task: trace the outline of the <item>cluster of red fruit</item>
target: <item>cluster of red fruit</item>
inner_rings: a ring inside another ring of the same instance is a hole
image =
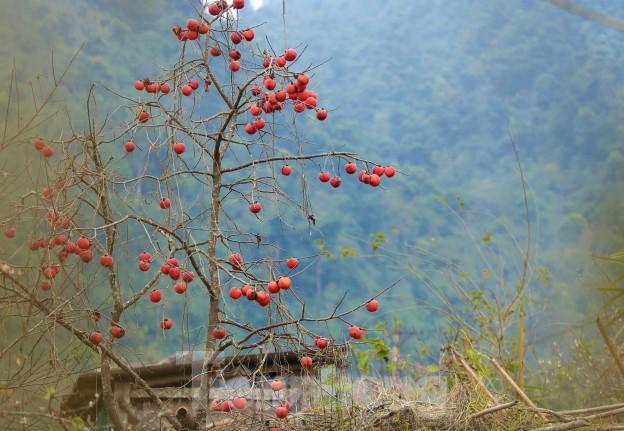
[[[209,24],[205,22],[199,22],[194,19],[188,19],[186,23],[186,29],[184,29],[180,26],[175,26],[172,30],[173,32],[180,41],[197,40],[201,34],[206,34],[209,32],[210,28]]]
[[[282,290],[289,290],[292,284],[290,277],[286,276],[281,276],[275,281],[273,280],[268,282],[266,287],[269,292],[252,286],[246,283],[242,288],[236,287],[232,287],[229,292],[229,296],[233,299],[236,300],[244,296],[250,301],[255,301],[263,307],[266,307],[270,302],[271,298],[271,294],[278,294]],[[240,269],[242,265],[242,259],[238,253],[235,253],[230,256],[229,260],[231,265],[237,269]],[[298,258],[291,257],[286,260],[286,266],[291,270],[296,268],[299,264]]]
[[[287,98],[293,101],[293,110],[298,113],[305,111],[307,109],[313,109],[317,107],[317,93],[307,89],[308,84],[310,80],[309,76],[305,74],[299,74],[295,76],[294,82],[288,82],[284,89],[276,89],[277,83],[274,74],[269,71],[263,78],[263,86],[267,91],[263,91],[260,85],[254,85],[251,89],[252,94],[258,98],[253,102],[249,110],[252,117],[259,117],[245,124],[245,131],[249,134],[254,134],[265,126],[265,120],[260,116],[263,112],[267,114],[282,111]],[[290,48],[286,50],[284,55],[272,59],[265,57],[264,64],[265,68],[273,66],[278,66],[283,67],[287,60],[291,61],[295,59],[297,54],[294,49]],[[316,112],[317,119],[324,120],[328,117],[328,111],[320,107]],[[239,57],[240,53],[236,50],[235,57]]]
[[[68,240],[66,235],[60,234],[48,239],[40,239],[31,241],[30,245],[30,249],[34,251],[39,248],[44,248],[51,249],[56,246],[63,247],[57,255],[59,263],[52,264],[45,266],[42,270],[45,279],[40,282],[39,286],[43,291],[48,290],[52,287],[51,280],[55,278],[60,271],[62,263],[66,260],[70,253],[80,256],[81,262],[88,263],[93,259],[93,253],[90,249],[91,243],[88,238],[81,236],[75,243]],[[102,266],[108,268],[113,268],[113,258],[107,254],[101,255],[99,261]]]
[[[231,400],[213,399],[210,406],[211,410],[219,412],[228,412],[235,408],[240,410],[245,408],[247,404],[247,401],[245,397],[240,396],[234,398]]]
[[[164,94],[168,94],[171,90],[170,85],[166,82],[158,83],[160,82],[153,82],[146,78],[142,80],[136,80],[134,84],[134,88],[139,91],[143,91],[144,90],[149,93],[156,93],[160,92]]]
[[[181,93],[185,96],[191,96],[194,90],[197,90],[199,87],[199,81],[196,79],[191,79],[187,84],[183,85],[180,89]],[[204,81],[204,91],[208,91],[209,85],[211,84],[211,80],[209,78],[205,78]]]
[[[365,170],[361,170],[358,176],[360,182],[376,187],[381,184],[381,178],[384,174],[389,178],[393,177],[396,172],[394,167],[390,166],[385,167],[378,165],[373,167],[372,172]],[[329,182],[332,187],[337,188],[342,184],[342,180],[340,176],[333,176],[327,171],[321,171],[319,175],[319,180],[324,183]],[[357,164],[354,162],[349,162],[344,165],[345,172],[350,175],[353,174],[357,171]]]
[[[53,149],[47,145],[46,145],[45,141],[40,138],[39,138],[34,141],[34,145],[37,150],[45,157],[47,158],[51,157],[54,153]]]
[[[227,1],[223,0],[219,0],[212,3],[207,8],[210,15],[214,16],[218,16],[222,13],[226,11],[229,7]],[[232,9],[238,10],[243,9],[245,4],[244,0],[233,0],[231,5]]]

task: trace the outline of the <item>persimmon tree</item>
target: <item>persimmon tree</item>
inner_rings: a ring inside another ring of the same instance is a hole
[[[38,189],[18,197],[13,214],[0,219],[9,247],[2,249],[5,266],[0,284],[2,291],[47,322],[53,322],[99,355],[103,401],[115,429],[127,429],[114,393],[110,367],[120,367],[160,406],[164,405],[154,390],[133,370],[126,352],[117,341],[133,329],[125,317],[130,310],[154,315],[153,324],[165,332],[180,325],[184,317],[167,313],[168,303],[189,301],[206,303],[205,343],[197,421],[211,410],[227,410],[245,404],[226,399],[209,405],[211,384],[223,370],[217,358],[224,353],[298,351],[303,368],[314,367],[317,352],[340,343],[319,332],[320,323],[342,321],[347,335],[358,341],[364,332],[356,325],[358,312],[377,311],[378,302],[365,297],[354,307],[344,307],[342,299],[321,316],[311,316],[306,309],[306,290],[296,279],[309,257],[297,257],[256,233],[261,222],[293,215],[313,225],[317,219],[309,198],[309,187],[326,187],[327,194],[339,192],[341,173],[356,174],[363,186],[379,187],[382,176],[393,177],[395,169],[374,164],[350,152],[323,150],[301,138],[298,122],[331,120],[328,110],[318,103],[323,100],[322,85],[316,81],[314,66],[305,65],[303,51],[286,45],[279,49],[255,36],[259,29],[240,25],[245,1],[236,0],[230,5],[221,1],[201,5],[198,14],[173,28],[173,34],[163,35],[163,43],[179,44],[179,54],[173,65],[134,81],[134,90],[104,90],[122,102],[118,108],[103,115],[98,105],[98,86],[92,84],[85,106],[86,130],[63,132],[60,137],[28,137],[29,128],[12,137],[12,142],[24,146],[22,151],[37,152],[46,164],[32,184]],[[232,311],[232,301],[246,301],[248,322]],[[288,415],[288,405],[279,405],[274,414],[281,418]],[[166,410],[164,415],[177,430],[184,427]],[[161,303],[161,315],[150,303]],[[29,230],[28,238],[19,229]]]

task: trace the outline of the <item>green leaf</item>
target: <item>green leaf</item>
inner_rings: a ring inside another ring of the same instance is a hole
[[[492,241],[493,237],[493,233],[489,230],[487,230],[482,238],[483,243],[487,246],[488,244],[489,246]]]

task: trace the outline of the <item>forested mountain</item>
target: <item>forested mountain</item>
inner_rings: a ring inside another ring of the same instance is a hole
[[[485,270],[474,243],[484,250],[510,286],[518,282],[526,236],[522,185],[510,140],[516,143],[527,181],[532,234],[531,263],[535,275],[529,288],[534,305],[529,316],[536,356],[563,327],[583,323],[600,297],[591,289],[598,275],[590,256],[611,251],[624,240],[621,192],[624,188],[623,115],[624,35],[573,15],[540,0],[452,0],[361,2],[343,0],[308,2],[286,1],[284,30],[282,1],[265,0],[252,21],[264,23],[257,31],[260,47],[265,35],[281,49],[285,38],[302,52],[305,64],[325,63],[313,73],[321,104],[331,112],[322,126],[313,118],[298,123],[308,146],[325,150],[354,150],[367,158],[394,165],[401,174],[383,182],[382,190],[363,186],[350,178],[337,193],[310,177],[311,202],[320,215],[312,226],[302,217],[294,227],[280,222],[277,208],[269,208],[258,225],[244,205],[233,215],[283,250],[302,256],[325,252],[297,281],[313,292],[309,306],[318,313],[337,300],[344,287],[354,292],[352,301],[401,280],[384,298],[379,313],[388,320],[395,315],[419,335],[411,335],[405,351],[415,354],[420,342],[434,346],[446,341],[446,325],[439,300],[414,272],[427,273],[433,283],[445,284],[440,261],[430,255],[442,256],[472,275]],[[195,12],[194,2],[96,0],[87,2],[26,0],[19,2],[4,2],[0,19],[0,71],[6,83],[14,62],[20,80],[25,83],[49,69],[52,49],[57,68],[84,42],[84,47],[54,102],[67,105],[79,125],[90,81],[97,83],[102,111],[123,103],[102,87],[124,94],[132,91],[133,81],[173,62],[178,42],[168,30]],[[126,341],[147,360],[200,343],[205,302],[194,301],[175,311],[187,313],[191,339],[163,338],[157,328],[145,327]],[[624,4],[606,0],[581,2],[624,19]],[[155,307],[135,316],[137,325],[159,313]],[[139,157],[126,161],[129,172],[143,165]],[[435,362],[437,348],[431,348],[423,360]],[[0,93],[4,104],[6,88],[1,86]],[[190,196],[203,191],[188,190]]]

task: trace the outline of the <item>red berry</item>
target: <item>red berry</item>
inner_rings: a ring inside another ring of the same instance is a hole
[[[249,42],[253,40],[255,35],[254,36],[254,31],[251,29],[247,29],[243,31],[242,34],[246,41]]]
[[[286,418],[288,415],[288,410],[286,407],[282,406],[278,406],[276,409],[276,416],[281,419]]]
[[[281,90],[280,90],[275,93],[275,97],[278,102],[283,102],[285,101],[287,97],[287,93],[285,91]]]
[[[312,109],[316,107],[317,103],[317,102],[316,98],[312,97],[307,97],[304,102],[306,106],[308,109]],[[318,112],[317,114],[317,119],[318,117]]]
[[[138,257],[140,261],[144,261],[151,262],[152,258],[152,256],[149,252],[145,251],[141,253],[140,253]]]
[[[375,167],[374,165],[372,172],[380,177],[384,175],[385,169],[383,166],[376,165]]]
[[[313,362],[312,358],[307,356],[303,356],[300,360],[301,366],[304,368],[310,368],[313,366]]]
[[[105,267],[110,268],[113,266],[113,259],[111,256],[107,255],[103,255],[101,256],[100,257],[100,264]]]
[[[367,184],[370,182],[370,176],[366,170],[361,170],[358,176],[359,181],[360,181]]]
[[[229,70],[233,72],[236,72],[240,70],[240,62],[236,60],[232,60],[229,64]]]
[[[185,85],[181,87],[181,91],[184,96],[189,96],[192,94],[193,90],[191,86],[189,85]]]
[[[172,328],[173,326],[173,321],[167,317],[160,322],[160,325],[161,329],[166,330],[168,330]]]
[[[235,31],[237,32],[232,32],[230,36],[231,41],[235,44],[239,44],[242,41],[243,37],[241,34],[242,33]]]
[[[299,263],[298,259],[294,257],[291,257],[287,259],[286,264],[289,269],[295,269],[299,264]]]
[[[319,175],[319,180],[324,183],[330,181],[331,176],[329,172],[327,171],[321,171]]]
[[[330,181],[331,186],[335,188],[337,188],[341,185],[342,181],[340,177],[338,176],[333,176]]]
[[[182,282],[180,282],[175,284],[174,289],[177,294],[182,294],[186,292],[187,287],[186,283]]]
[[[186,23],[187,28],[192,31],[197,31],[199,27],[199,23],[197,20],[190,18],[192,19],[188,19]]]
[[[79,255],[80,255],[80,259],[85,263],[87,263],[91,261],[93,256],[93,254],[91,250],[82,250]]]
[[[250,204],[249,205],[249,211],[253,213],[259,213],[262,209],[262,207],[260,203],[258,202],[254,202]]]
[[[279,293],[280,289],[277,282],[275,281],[271,281],[267,284],[267,288],[270,293],[275,294]]]
[[[290,165],[286,164],[287,165],[282,166],[281,171],[282,175],[287,176],[288,176],[292,173],[292,169]]]
[[[36,140],[35,139],[34,144],[35,148],[40,151],[44,149],[46,146],[45,142],[41,139],[40,138]]]
[[[160,290],[156,289],[151,291],[149,297],[151,302],[156,303],[160,302],[162,297],[161,292]]]
[[[229,296],[233,299],[238,299],[242,296],[242,292],[241,288],[236,287],[232,287],[229,292]]]
[[[293,107],[294,111],[299,113],[304,111],[306,107],[304,103],[299,101],[298,101],[294,103]]]
[[[44,279],[39,282],[39,288],[44,291],[47,291],[51,289],[52,288],[52,284],[51,280]]]
[[[366,304],[366,308],[369,312],[373,312],[377,311],[379,307],[379,302],[375,299],[373,299]]]
[[[257,105],[255,104],[251,106],[250,111],[251,115],[256,116],[260,115],[261,113],[261,108]]]
[[[94,344],[96,345],[100,344],[103,340],[103,335],[98,331],[94,331],[89,334],[89,341]]]
[[[178,280],[180,276],[181,272],[179,268],[177,267],[171,267],[168,274],[171,279],[174,280]]]
[[[235,269],[241,269],[242,267],[243,261],[242,256],[238,253],[234,253],[230,255],[228,260],[229,260],[230,265]]]
[[[142,271],[145,272],[149,270],[150,266],[150,262],[148,261],[141,260],[138,264],[138,268]]]
[[[255,134],[257,130],[253,122],[249,122],[244,127],[247,134]]]
[[[134,88],[139,91],[140,91],[144,90],[145,86],[144,82],[141,80],[136,80],[134,84]]]
[[[9,227],[4,230],[4,235],[8,238],[14,238],[16,234],[16,228],[14,227]]]
[[[54,239],[54,244],[57,245],[64,245],[67,241],[67,236],[62,234],[58,234]]]
[[[185,144],[181,142],[177,142],[173,144],[173,149],[176,154],[180,154],[184,153],[185,149]]]
[[[276,85],[276,80],[270,77],[266,77],[264,80],[264,87],[271,91],[275,89]]]
[[[207,23],[203,22],[199,24],[198,30],[197,30],[199,34],[207,34],[210,28],[210,27]]]
[[[289,277],[283,276],[284,277],[280,277],[277,282],[280,289],[285,290],[289,289],[291,286],[291,280]]]
[[[264,68],[268,68],[271,64],[271,60],[270,57],[266,56],[263,59],[263,66]]]
[[[110,329],[110,332],[112,336],[116,338],[120,338],[124,336],[125,334],[125,329],[117,325],[113,325]]]
[[[260,305],[264,307],[268,305],[270,302],[270,295],[267,293],[263,291],[258,291],[256,294],[256,300]]]
[[[370,176],[369,182],[371,186],[376,187],[380,185],[381,181],[379,175],[373,173]]]
[[[261,86],[255,85],[251,88],[251,93],[255,96],[259,96],[262,92],[262,91],[260,87]]]
[[[239,60],[241,57],[241,53],[239,50],[235,49],[231,49],[228,54],[231,60]]]
[[[150,117],[150,116],[149,112],[145,111],[141,111],[138,116],[138,121],[142,123],[144,123],[148,121]]]
[[[314,342],[317,347],[321,349],[325,349],[329,344],[329,340],[323,337],[317,337]]]
[[[169,209],[171,204],[171,202],[170,198],[166,197],[162,197],[159,203],[160,208],[163,209]]]
[[[226,332],[225,328],[219,327],[215,327],[212,332],[212,336],[216,339],[221,339],[225,338],[226,334]]]
[[[297,52],[296,50],[292,48],[287,48],[284,54],[285,59],[288,61],[293,61],[295,60],[297,56]]]
[[[220,47],[218,46],[212,46],[210,49],[210,53],[211,55],[217,57],[215,56],[220,56],[222,53],[222,51]]]
[[[246,298],[250,301],[252,301],[256,299],[257,293],[255,288],[251,288],[251,286],[246,292]]]
[[[222,10],[221,8],[220,1],[216,1],[218,2],[211,3],[208,8],[209,13],[214,16],[216,16],[220,14]]]
[[[167,258],[166,263],[170,266],[174,267],[178,267],[180,265],[175,257],[169,257],[171,258]]]
[[[148,93],[157,93],[160,87],[158,83],[156,83],[150,82],[147,86],[146,88]]]
[[[390,178],[391,176],[392,178],[395,174],[395,168],[391,166],[387,166],[385,169],[385,175]]]
[[[244,0],[233,0],[232,5],[232,7],[236,9],[240,9],[244,8]]]
[[[82,236],[76,241],[76,245],[81,249],[85,250],[89,248],[91,244],[89,239],[83,236]]]
[[[63,249],[69,253],[74,253],[76,252],[78,247],[73,243],[68,241],[69,242],[66,242]]]
[[[344,168],[346,173],[351,174],[355,173],[357,169],[357,165],[353,162],[348,162],[350,163],[345,164]]]
[[[163,94],[167,94],[169,93],[171,89],[169,84],[168,83],[164,83],[160,85],[160,90]]]
[[[284,56],[278,56],[278,57],[274,59],[274,63],[279,67],[284,67],[286,64],[286,60]]]
[[[328,114],[327,110],[321,108],[316,111],[316,115],[317,119],[322,121],[326,119],[328,115]]]
[[[270,384],[271,389],[276,392],[280,391],[283,387],[283,382],[280,380],[276,380],[273,380]]]
[[[188,85],[194,90],[195,90],[199,88],[199,84],[198,80],[194,79],[193,79],[189,81]]]
[[[246,407],[247,403],[247,401],[245,397],[235,397],[233,400],[233,406],[237,409],[243,409]]]
[[[254,127],[258,130],[263,129],[266,123],[267,122],[263,119],[265,118],[259,118],[253,122]]]
[[[309,82],[309,77],[305,74],[301,74],[297,76],[297,81],[300,86],[305,87]]]
[[[47,146],[41,150],[42,155],[47,158],[51,157],[52,156],[54,152],[52,148]]]
[[[357,340],[361,339],[363,335],[363,330],[360,328],[356,326],[350,326],[348,330],[348,335],[353,338]]]
[[[190,271],[185,271],[182,275],[183,282],[184,281],[188,283],[192,282],[194,279],[194,273]]]
[[[131,140],[129,140],[124,143],[124,147],[127,153],[128,152],[133,152],[135,148],[135,145],[133,141]]]

